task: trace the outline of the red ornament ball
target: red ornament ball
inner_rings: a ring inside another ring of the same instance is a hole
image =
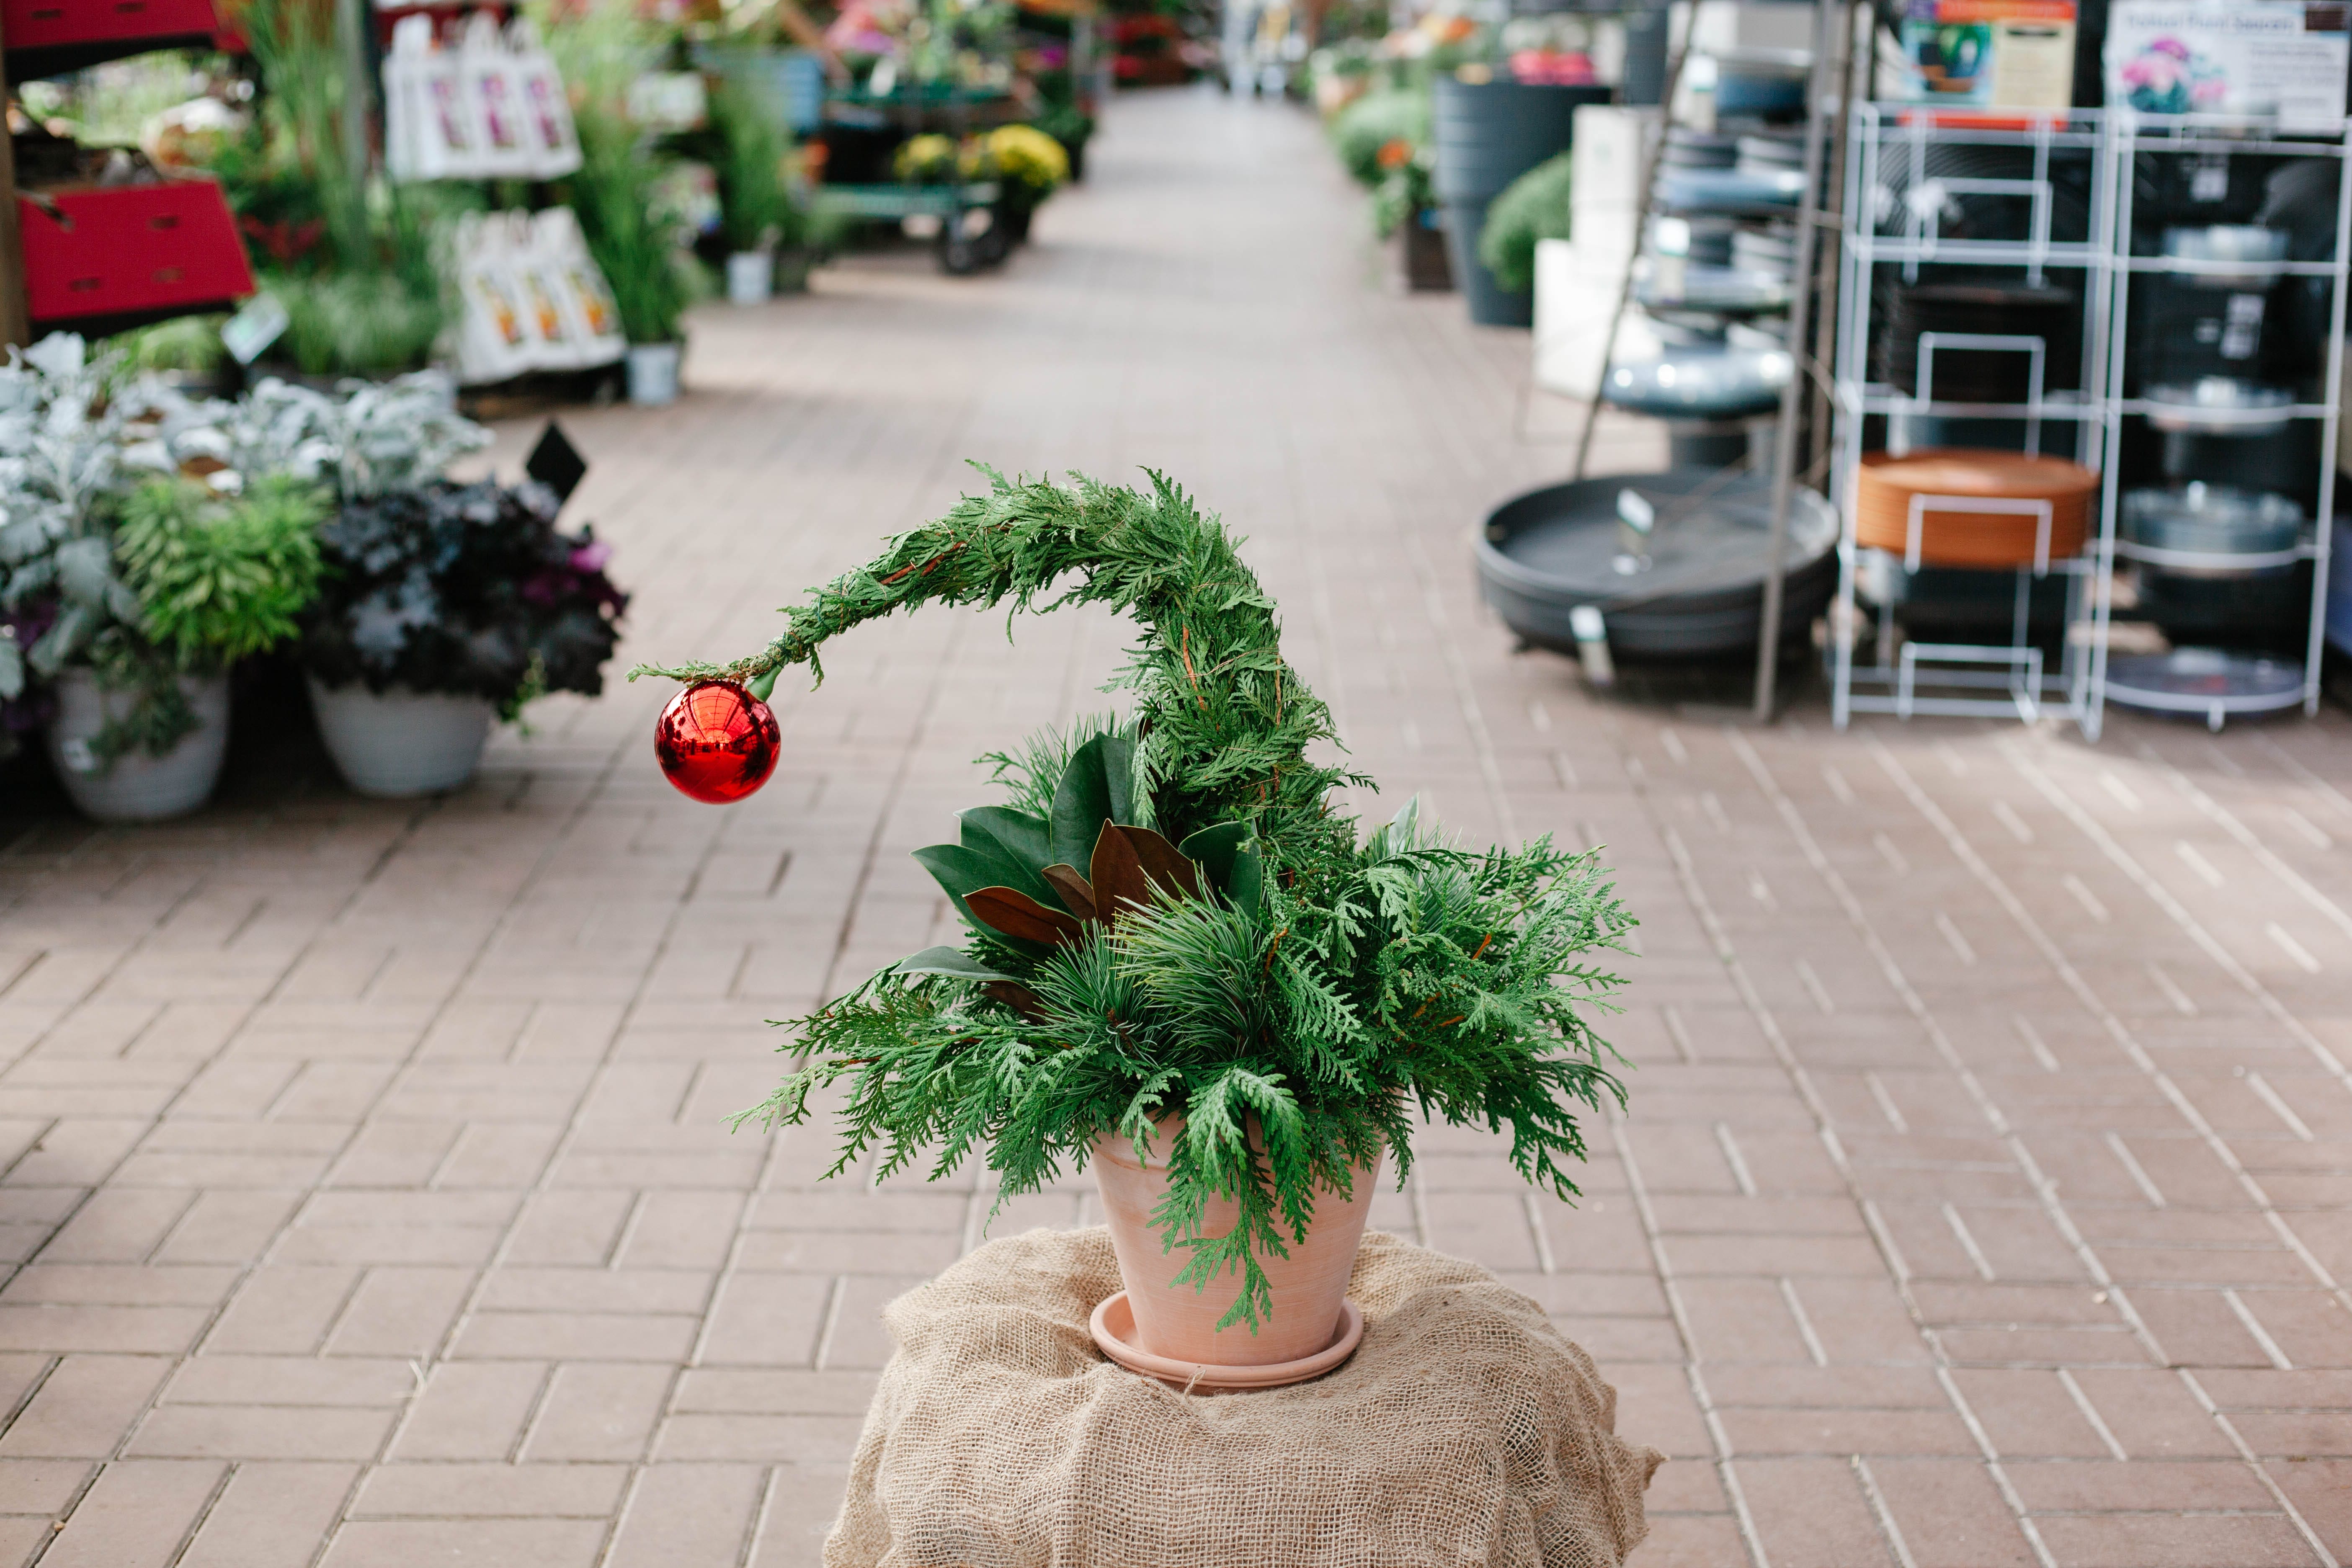
[[[775,768],[780,748],[780,730],[769,706],[734,680],[709,680],[686,687],[668,702],[657,722],[655,742],[656,756],[666,777],[685,795],[707,804],[729,804],[747,796],[764,785]]]

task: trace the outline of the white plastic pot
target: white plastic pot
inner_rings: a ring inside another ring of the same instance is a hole
[[[308,684],[322,738],[338,768],[354,790],[367,795],[400,797],[443,792],[462,786],[476,772],[495,713],[494,703],[477,696],[415,692],[397,686],[379,695],[362,685],[330,689],[312,678]]]
[[[730,254],[726,262],[726,286],[729,301],[737,305],[754,305],[768,302],[774,291],[775,258],[772,251],[761,250]]]
[[[145,822],[176,817],[198,809],[210,798],[221,773],[228,736],[229,692],[226,676],[182,677],[179,683],[199,725],[160,758],[135,747],[102,767],[89,745],[110,721],[128,716],[136,699],[133,693],[106,689],[88,668],[68,668],[56,682],[58,711],[47,732],[49,751],[57,773],[77,808],[100,822]]]
[[[664,406],[675,402],[679,389],[679,373],[683,344],[676,342],[631,345],[626,352],[626,374],[629,402],[639,406]]]

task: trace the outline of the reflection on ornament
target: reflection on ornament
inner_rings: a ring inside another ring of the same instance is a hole
[[[656,724],[656,752],[664,773],[677,789],[699,802],[728,805],[752,794],[767,781],[774,768],[780,750],[780,730],[770,708],[736,681],[713,680],[696,683],[679,691],[665,708]]]

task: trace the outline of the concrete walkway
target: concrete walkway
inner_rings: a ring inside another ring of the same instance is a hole
[[[748,651],[782,602],[953,500],[972,457],[1012,469],[1165,468],[1241,530],[1361,766],[1473,837],[1543,833],[1605,846],[1643,927],[1618,1046],[1634,1065],[1631,1117],[1597,1126],[1583,1204],[1530,1195],[1478,1137],[1433,1133],[1410,1192],[1383,1194],[1375,1224],[1486,1263],[1547,1304],[1617,1384],[1622,1430],[1668,1450],[1639,1565],[2301,1565],[2352,1554],[2352,728],[2339,712],[2225,733],[2116,719],[2102,746],[2016,725],[1869,724],[1835,735],[1816,703],[1767,732],[1588,697],[1562,660],[1518,654],[1474,600],[1465,541],[1485,506],[1566,470],[1573,421],[1521,399],[1524,334],[1473,332],[1455,300],[1386,294],[1356,196],[1298,112],[1181,92],[1120,100],[1086,188],[1045,210],[1036,245],[994,278],[946,280],[918,254],[863,258],[821,275],[816,297],[699,317],[681,405],[566,416],[595,469],[575,506],[617,544],[615,575],[637,591],[624,660]],[[779,1072],[765,1026],[950,931],[951,916],[907,854],[983,797],[973,754],[1095,705],[1124,634],[1087,615],[1023,623],[933,611],[846,639],[821,691],[781,694],[787,755],[762,795],[720,811],[671,793],[649,756],[657,689],[548,702],[461,795],[424,805],[361,802],[332,786],[300,737],[251,743],[225,802],[190,823],[133,833],[22,818],[0,856],[0,1568],[780,1568],[814,1563],[886,1342],[877,1308],[979,1239],[992,1195],[960,1180],[820,1183],[827,1137],[727,1132]],[[997,1231],[1087,1219],[1085,1184],[1007,1205]],[[1606,447],[1621,467],[1653,456],[1634,433]]]

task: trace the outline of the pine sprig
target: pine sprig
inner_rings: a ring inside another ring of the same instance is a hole
[[[1130,721],[1098,720],[990,759],[1014,810],[1045,819],[1081,743],[1106,734],[1134,742],[1134,818],[1174,841],[1219,824],[1242,823],[1266,872],[1247,895],[1158,896],[1056,946],[1015,942],[976,923],[964,958],[891,968],[791,1027],[803,1062],[766,1101],[740,1116],[777,1127],[805,1122],[819,1091],[845,1090],[839,1173],[873,1158],[887,1175],[927,1159],[934,1178],[984,1157],[1004,1197],[1036,1190],[1087,1162],[1099,1139],[1122,1136],[1168,1161],[1170,1192],[1153,1218],[1167,1250],[1184,1254],[1178,1283],[1241,1278],[1226,1322],[1260,1323],[1272,1304],[1263,1262],[1305,1238],[1318,1191],[1349,1192],[1360,1169],[1385,1148],[1406,1175],[1418,1117],[1507,1132],[1521,1176],[1568,1198],[1585,1150],[1579,1117],[1625,1097],[1592,1022],[1622,982],[1592,961],[1633,925],[1593,853],[1569,855],[1549,842],[1474,852],[1445,844],[1411,805],[1369,836],[1330,808],[1330,791],[1360,777],[1309,758],[1309,747],[1336,741],[1328,711],[1281,657],[1275,610],[1224,530],[1160,475],[1143,489],[1011,480],[991,472],[992,487],[786,611],[784,635],[747,659],[634,673],[763,681],[792,663],[816,668],[823,643],[856,625],[929,601],[1043,613],[1068,603],[1103,603],[1132,615],[1142,633],[1115,686],[1136,693]],[[1233,1205],[1234,1223],[1210,1235],[1218,1203]]]

